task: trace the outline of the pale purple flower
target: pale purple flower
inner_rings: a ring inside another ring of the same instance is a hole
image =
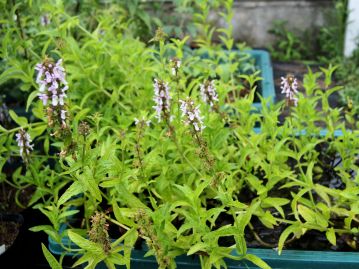
[[[180,106],[181,112],[182,110],[182,115],[185,119],[183,121],[186,125],[190,125],[193,126],[194,130],[197,132],[201,132],[205,127],[203,123],[203,118],[200,114],[199,105],[195,106],[193,101],[191,99],[187,98],[187,100],[180,100],[181,105]]]
[[[47,94],[40,94],[38,95],[40,100],[42,100],[43,104],[46,105],[47,105],[48,98],[49,98]]]
[[[166,120],[170,120],[170,100],[171,98],[169,94],[169,89],[168,83],[164,83],[166,82],[160,80],[154,79],[154,85],[153,83],[154,89],[154,96],[153,100],[154,100],[156,104],[156,105],[152,107],[154,108],[156,112],[156,116],[155,117],[159,120],[157,121],[161,123],[162,117]]]
[[[63,124],[66,119],[66,115],[67,111],[65,110],[61,110],[61,115],[60,116],[63,122]]]
[[[216,89],[214,82],[214,80],[210,81],[208,79],[205,83],[200,85],[200,91],[203,102],[204,102],[210,105],[210,106],[212,109],[215,104],[215,103],[219,101]]]
[[[50,24],[50,22],[51,22],[49,17],[48,14],[44,14],[42,17],[41,15],[40,22],[42,26],[46,26]]]
[[[281,87],[282,91],[281,93],[286,95],[287,104],[297,106],[298,102],[298,98],[294,95],[297,93],[298,93],[298,84],[297,79],[293,76],[288,74],[286,78],[282,77],[281,78]]]
[[[172,71],[172,75],[175,76],[178,74],[179,69],[181,65],[181,63],[180,59],[179,59],[175,57],[171,59],[172,68],[171,69]]]
[[[134,118],[135,122],[136,127],[140,122],[141,125],[145,125],[150,126],[151,120],[146,120],[145,117],[141,117],[143,118],[139,120],[138,118]]]
[[[28,158],[30,153],[33,149],[33,145],[29,144],[32,142],[30,135],[23,129],[20,129],[18,133],[14,136],[16,136],[16,140],[18,144],[19,148],[20,155],[21,155],[23,159],[26,163],[28,162]]]
[[[56,110],[58,112],[50,115],[58,115],[58,119],[55,119],[55,122],[61,122],[63,127],[65,126],[66,112],[65,106],[66,92],[68,89],[68,84],[66,80],[66,74],[65,70],[62,66],[62,59],[59,59],[55,64],[50,58],[46,58],[44,62],[36,65],[34,70],[37,70],[36,82],[39,86],[39,98],[43,103],[44,106],[50,105],[52,110]],[[51,101],[49,104],[49,99]]]

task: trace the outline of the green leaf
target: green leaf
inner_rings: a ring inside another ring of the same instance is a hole
[[[296,223],[287,227],[282,233],[279,239],[278,244],[278,254],[280,255],[284,246],[285,242],[289,236],[289,235],[293,233],[294,234],[298,237],[298,235],[300,235],[304,233],[302,230],[301,226],[297,223]]]
[[[129,192],[127,188],[125,187],[123,183],[120,183],[117,187],[118,194],[119,200],[125,204],[126,205],[132,208],[143,208],[148,209],[148,207],[144,204],[143,204],[141,200],[136,197],[136,196]]]
[[[58,201],[58,206],[62,205],[63,204],[67,201],[72,197],[81,193],[83,193],[83,187],[81,183],[77,181],[75,181],[61,196]]]
[[[315,221],[315,217],[316,215],[312,210],[307,207],[300,204],[297,206],[299,214],[306,220],[304,221],[306,221],[310,223],[316,223]]]
[[[84,250],[86,250],[90,252],[98,257],[102,257],[105,258],[106,254],[104,254],[104,251],[101,245],[94,242],[92,242],[84,238],[78,234],[70,230],[68,231],[68,235],[71,241]]]
[[[281,206],[288,204],[290,201],[290,200],[283,198],[279,198],[267,197],[262,200],[262,202],[261,206],[264,208],[274,207],[281,215],[284,219],[284,212]]]
[[[38,232],[48,230],[53,230],[53,226],[49,225],[37,225],[39,226],[35,226],[28,229],[33,232]]]
[[[48,250],[42,242],[41,244],[43,253],[47,261],[52,269],[62,269],[61,265],[60,264],[56,259]]]
[[[28,124],[28,122],[26,118],[25,117],[21,117],[17,116],[17,115],[13,110],[9,110],[10,117],[12,118],[14,122],[18,124],[19,126],[23,126]]]
[[[45,138],[43,146],[44,146],[44,151],[47,155],[49,152],[49,145],[50,147],[49,142],[49,138],[47,135],[46,138]]]
[[[247,254],[244,258],[248,260],[257,266],[263,269],[271,269],[271,268],[267,263],[257,256],[252,254]]]
[[[26,112],[27,112],[34,99],[37,97],[38,92],[34,91],[28,96],[26,107]]]
[[[326,236],[328,240],[332,245],[336,246],[336,236],[334,228],[333,229],[332,227],[328,229],[326,233]]]
[[[208,245],[206,243],[200,242],[196,244],[189,249],[187,253],[187,256],[191,255],[199,251],[203,251],[206,252],[207,250]]]
[[[128,226],[132,227],[136,224],[129,218],[127,218],[122,214],[121,210],[118,205],[116,201],[113,201],[112,204],[113,210],[116,220],[120,222],[122,224],[124,224]]]

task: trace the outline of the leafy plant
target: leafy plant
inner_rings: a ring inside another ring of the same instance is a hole
[[[225,267],[228,260],[249,261],[262,268],[271,268],[260,258],[246,252],[252,241],[263,247],[278,248],[279,253],[307,235],[318,233],[328,239],[328,246],[344,242],[346,247],[356,249],[355,238],[358,233],[358,160],[359,150],[357,114],[355,104],[351,109],[330,107],[327,98],[342,87],[332,85],[332,75],[336,67],[331,66],[316,73],[309,71],[301,85],[292,77],[283,78],[286,100],[274,105],[258,95],[256,84],[260,75],[246,53],[230,51],[235,46],[231,29],[232,1],[225,1],[221,16],[229,23],[227,28],[214,29],[208,20],[211,5],[199,1],[198,5],[203,14],[196,16],[196,25],[204,31],[196,38],[199,48],[192,52],[185,45],[188,37],[181,39],[169,38],[161,28],[147,45],[128,33],[128,17],[111,4],[95,11],[98,16],[93,20],[86,17],[91,10],[88,6],[63,5],[59,0],[52,7],[29,1],[28,8],[45,8],[52,22],[32,37],[27,37],[34,45],[30,58],[8,52],[11,46],[1,48],[10,67],[26,64],[29,75],[14,77],[12,72],[3,73],[2,80],[8,82],[15,78],[20,86],[29,84],[27,106],[33,116],[30,120],[10,110],[9,115],[16,126],[1,126],[1,168],[11,159],[24,160],[10,177],[2,171],[2,178],[19,189],[32,185],[36,189],[30,204],[47,216],[51,224],[32,227],[33,232],[45,232],[68,253],[76,253],[78,258],[74,265],[86,264],[87,268],[93,268],[101,262],[111,269],[120,264],[130,268],[131,251],[138,246],[155,257],[159,268],[176,268],[176,257],[183,255],[198,257],[202,268]],[[53,268],[61,267],[62,257],[58,261],[42,246],[45,257]],[[278,125],[278,117],[283,109],[290,113],[282,125]],[[218,33],[226,51],[212,41],[213,32]],[[255,98],[260,100],[263,110],[257,111],[252,105]],[[279,234],[271,243],[262,231]],[[7,37],[8,44],[19,42],[19,36],[14,41]],[[219,8],[220,1],[213,1],[213,8]],[[73,8],[80,10],[80,15],[72,15]],[[319,77],[324,77],[324,85],[317,82]],[[340,137],[335,136],[337,129],[344,134]],[[119,21],[114,25],[111,19],[119,17]],[[246,95],[236,94],[246,88]],[[322,135],[322,125],[329,131]],[[259,133],[254,130],[259,125],[261,129]],[[304,91],[298,92],[299,84]]]

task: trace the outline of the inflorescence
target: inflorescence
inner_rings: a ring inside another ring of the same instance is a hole
[[[65,105],[66,92],[68,89],[68,84],[65,77],[66,75],[64,68],[62,66],[62,59],[58,60],[55,65],[53,59],[46,58],[43,63],[37,64],[35,68],[38,71],[36,81],[40,87],[39,89],[40,93],[38,95],[42,101],[44,106],[48,105],[47,109],[47,113],[49,121],[49,126],[52,127],[54,126],[55,122],[61,123],[61,127],[65,128],[66,126],[67,111]],[[52,104],[48,104],[50,99]]]

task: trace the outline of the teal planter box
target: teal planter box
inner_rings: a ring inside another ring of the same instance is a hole
[[[263,98],[268,100],[273,103],[275,102],[275,98],[276,96],[274,84],[273,71],[271,62],[270,55],[267,51],[261,50],[250,50],[244,52],[251,55],[255,60],[255,65],[257,70],[260,70],[260,75],[263,80],[259,81],[260,87],[260,94]],[[261,110],[262,104],[254,102],[253,105],[257,110]]]
[[[276,95],[274,83],[273,72],[270,55],[267,51],[254,49],[255,50],[243,50],[245,51],[235,50],[230,51],[226,50],[223,50],[224,53],[235,52],[238,56],[238,60],[245,58],[243,62],[244,64],[250,62],[248,61],[254,60],[254,69],[260,71],[259,76],[263,79],[257,82],[257,93],[265,99],[269,101],[274,103]],[[184,53],[185,57],[193,56],[197,56],[202,59],[206,59],[210,58],[207,52],[201,52],[200,49],[192,49],[186,45],[184,48]],[[256,111],[261,111],[262,105],[259,101],[254,101],[253,106]],[[238,70],[239,74],[247,74],[241,69],[241,65]],[[175,54],[173,50],[167,57],[174,57]]]
[[[248,249],[248,253],[256,255],[263,259],[266,262],[274,269],[359,269],[359,252],[354,252],[307,251],[287,250],[283,250],[282,254],[278,255],[276,251],[272,249]],[[158,267],[156,260],[154,256],[144,257],[146,250],[132,250],[131,263],[131,268],[136,269],[157,269]],[[193,255],[191,256],[181,255],[176,258],[177,269],[197,269],[201,268],[199,258]],[[248,261],[244,260],[241,261],[227,260],[227,268],[232,269],[258,269],[255,265]],[[56,255],[64,254],[65,252],[61,245],[49,238],[49,248],[52,253]],[[78,247],[67,237],[62,238],[62,245],[75,249]],[[77,256],[76,252],[68,252],[64,255],[73,257]],[[105,264],[100,264],[95,268],[99,269],[106,268]],[[126,268],[123,266],[119,266],[118,268]],[[236,255],[234,250],[232,255]]]
[[[339,137],[343,136],[343,134],[342,130],[337,129],[336,131],[335,129],[333,133],[334,137]],[[328,131],[327,129],[322,129],[321,131],[320,129],[319,136],[321,137],[325,137],[327,135]],[[255,127],[257,128],[253,128],[253,130],[256,134],[260,134],[261,132],[261,128],[259,127]],[[302,131],[298,131],[296,134],[297,136],[301,135],[305,135],[307,131],[303,130]]]

